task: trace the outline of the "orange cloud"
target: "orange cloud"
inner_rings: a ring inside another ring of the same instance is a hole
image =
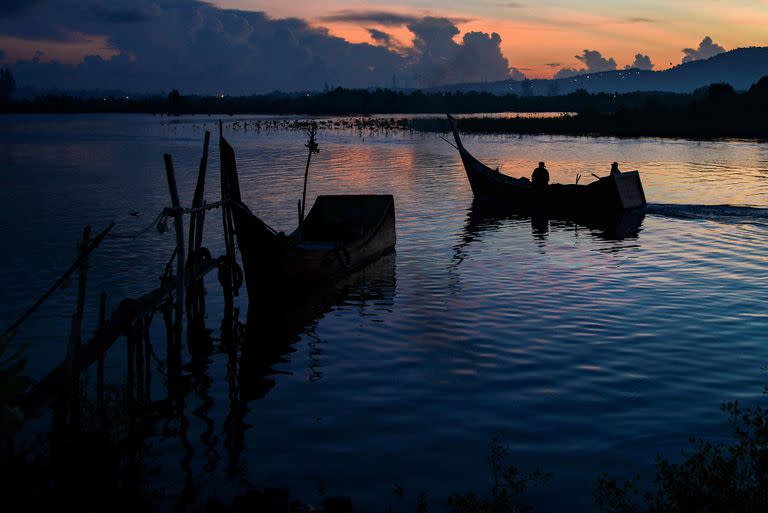
[[[697,44],[715,25],[721,28],[712,38],[730,48],[766,43],[763,26],[768,25],[768,11],[762,6],[729,5],[727,9],[713,2],[681,3],[677,5],[659,7],[652,1],[647,6],[616,9],[611,17],[601,13],[600,6],[582,5],[578,9],[557,5],[544,5],[513,2],[515,8],[510,8],[510,2],[468,3],[449,3],[454,9],[441,6],[439,11],[402,6],[394,9],[385,4],[366,3],[365,11],[382,13],[387,12],[402,16],[437,16],[464,20],[457,24],[463,33],[468,31],[497,32],[502,36],[502,50],[512,66],[523,69],[531,78],[549,78],[558,70],[546,64],[559,62],[566,66],[579,65],[574,56],[586,49],[599,50],[605,57],[613,57],[621,68],[631,63],[638,52],[649,55],[659,70],[681,63],[681,49]],[[413,36],[404,26],[381,25],[328,20],[328,15],[348,11],[352,3],[342,0],[333,0],[321,4],[308,0],[296,0],[290,3],[280,1],[216,0],[217,5],[254,9],[256,4],[272,16],[302,16],[318,26],[327,27],[332,34],[352,42],[373,42],[367,28],[375,28],[391,35],[409,47]]]

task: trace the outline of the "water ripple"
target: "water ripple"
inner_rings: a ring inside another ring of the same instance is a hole
[[[768,146],[750,142],[702,142],[598,138],[469,136],[465,142],[475,154],[511,174],[529,174],[538,160],[546,160],[554,181],[572,182],[577,174],[606,173],[612,160],[641,171],[650,205],[640,224],[621,231],[552,221],[541,227],[527,218],[478,216],[456,152],[433,134],[382,134],[342,130],[319,133],[320,152],[311,166],[308,199],[324,193],[391,193],[396,195],[398,250],[385,265],[346,285],[336,302],[296,334],[294,348],[275,365],[274,386],[264,398],[247,404],[244,457],[252,482],[290,485],[297,495],[314,501],[319,479],[330,495],[354,493],[356,504],[374,505],[398,482],[440,498],[451,492],[486,486],[485,456],[491,436],[501,434],[521,468],[540,466],[554,473],[558,494],[589,505],[594,481],[601,470],[624,476],[650,467],[657,452],[676,454],[691,433],[722,434],[727,429],[716,407],[726,399],[752,400],[760,395],[768,353],[763,337],[768,328],[768,214]],[[0,304],[0,321],[6,322],[70,262],[81,226],[119,218],[125,231],[140,225],[167,202],[161,154],[173,153],[183,202],[191,198],[203,129],[216,126],[208,118],[170,119],[135,117],[22,120],[0,118],[2,127],[15,122],[15,132],[0,139],[0,219],[0,236],[18,249],[0,271],[4,297]],[[269,223],[286,232],[295,225],[306,157],[302,132],[233,132],[229,121],[225,127],[237,154],[244,200]],[[174,241],[155,232],[139,241],[111,241],[93,258],[89,312],[99,291],[106,289],[114,300],[152,288]],[[20,333],[32,349],[31,370],[40,375],[62,356],[74,291],[68,289],[44,308]],[[212,379],[210,416],[219,431],[231,412],[225,358],[213,355],[206,370]],[[214,276],[208,282],[209,327],[217,327],[224,305]],[[178,445],[169,440],[156,441],[173,484],[178,476]],[[220,227],[212,220],[205,235],[214,253],[221,252]],[[228,480],[221,467],[206,479],[213,490]],[[566,511],[551,498],[541,497],[545,510]],[[218,180],[209,179],[208,200],[218,196]],[[191,439],[201,466],[206,451]],[[213,150],[208,169],[217,170],[218,158]],[[125,217],[133,209],[143,212],[138,220]]]

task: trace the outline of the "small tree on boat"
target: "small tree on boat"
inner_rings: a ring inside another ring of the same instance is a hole
[[[307,130],[308,140],[305,145],[308,149],[308,156],[305,171],[302,198],[300,205],[299,225],[301,226],[304,220],[305,216],[306,195],[308,176],[308,172],[311,160],[313,154],[319,154],[319,146],[315,138],[317,133],[318,128],[317,123],[313,121]]]

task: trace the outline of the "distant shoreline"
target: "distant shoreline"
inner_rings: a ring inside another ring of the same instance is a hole
[[[523,135],[557,135],[579,137],[653,138],[701,140],[751,140],[768,142],[768,129],[764,127],[745,126],[722,123],[715,119],[708,123],[680,123],[675,119],[626,119],[622,115],[585,113],[543,117],[528,116],[512,117],[487,117],[482,114],[507,114],[503,113],[472,113],[477,115],[458,118],[458,127],[461,132],[470,134]],[[404,117],[407,113],[391,116],[387,114],[360,115],[334,114],[323,115],[328,119],[313,119],[312,115],[290,114],[227,113],[221,114],[189,113],[174,115],[164,113],[85,112],[45,112],[17,113],[0,112],[0,116],[12,114],[27,116],[54,114],[66,115],[103,114],[146,115],[163,116],[171,119],[184,116],[198,116],[223,117],[258,115],[269,116],[273,119],[238,120],[234,122],[236,129],[259,131],[281,129],[292,130],[303,130],[316,122],[321,129],[365,130],[371,132],[403,131],[447,134],[449,130],[445,116],[437,114],[420,117]],[[508,113],[513,114],[536,114],[532,113]]]
[[[64,95],[39,97],[32,100],[11,101],[0,105],[0,114],[82,114],[86,113],[184,115],[210,115],[329,116],[352,117],[350,121],[333,122],[334,127],[380,130],[406,130],[443,133],[447,131],[444,114],[477,114],[459,120],[459,129],[466,133],[537,134],[583,136],[644,137],[703,139],[731,138],[768,140],[768,75],[759,80],[746,92],[737,92],[729,84],[714,84],[689,94],[663,93],[590,94],[583,90],[560,96],[540,96],[522,97],[515,95],[496,96],[486,93],[405,94],[389,90],[352,90],[338,89],[319,94],[302,96],[280,94],[243,97],[184,97],[174,90],[168,97],[129,98],[78,98]],[[278,120],[254,121],[253,128],[304,126],[310,121]],[[486,117],[482,114],[575,112],[575,115],[547,116]],[[410,118],[394,119],[407,114],[421,115]]]
[[[458,128],[462,133],[473,134],[518,135],[560,135],[578,137],[657,138],[704,140],[722,140],[726,139],[768,141],[768,134],[748,131],[730,130],[726,126],[714,131],[705,125],[700,128],[667,126],[648,127],[614,124],[618,121],[609,116],[595,118],[587,114],[566,115],[554,117],[491,117],[475,116],[458,118]],[[233,128],[237,130],[254,131],[283,129],[288,130],[304,130],[315,122],[321,130],[354,130],[372,132],[400,131],[447,134],[449,129],[445,116],[406,117],[382,114],[367,116],[330,116],[326,119],[313,119],[309,117],[241,120],[234,121]]]

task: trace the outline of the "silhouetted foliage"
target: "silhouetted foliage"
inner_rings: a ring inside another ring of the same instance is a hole
[[[489,497],[481,497],[475,492],[451,495],[446,504],[453,513],[507,513],[530,512],[535,511],[531,506],[523,503],[520,496],[532,485],[540,484],[547,481],[551,475],[538,469],[528,473],[523,473],[515,466],[507,463],[509,453],[496,437],[491,443],[490,452],[487,460],[490,468],[493,486]]]
[[[529,97],[533,95],[533,89],[532,82],[530,79],[526,79],[522,81],[520,85],[521,89],[521,95],[525,97]]]
[[[5,68],[0,69],[0,102],[5,102],[9,100],[15,91],[16,87],[15,79],[9,69]]]
[[[579,112],[590,107],[600,112],[612,112],[618,107],[640,107],[649,97],[658,98],[662,103],[673,105],[689,104],[694,99],[689,95],[670,93],[630,93],[618,96],[604,93],[591,95],[584,90],[560,96],[538,96],[522,97],[516,94],[496,95],[487,92],[425,93],[419,89],[409,93],[387,89],[359,90],[336,88],[325,93],[303,94],[272,93],[265,95],[237,97],[229,96],[183,96],[175,90],[165,97],[154,96],[134,97],[119,96],[79,97],[65,94],[39,96],[33,99],[13,102],[9,107],[14,112],[66,112],[166,113],[172,105],[180,114],[226,114],[230,113],[251,114],[359,115],[401,113],[435,113],[530,112]]]
[[[723,137],[768,138],[768,127],[765,122],[765,108],[768,103],[768,92],[765,92],[766,82],[759,81],[746,93],[736,92],[729,84],[715,84],[686,95],[673,95],[634,93],[627,95],[588,94],[584,89],[556,99],[567,98],[579,114],[548,118],[464,118],[459,120],[459,126],[462,132],[539,134],[552,133],[572,135],[607,135],[623,137],[653,136],[668,137],[711,138]],[[415,119],[409,122],[410,129],[429,131],[445,131],[445,123],[438,129],[438,124],[428,119]]]
[[[81,424],[74,429],[52,428],[50,432],[37,435],[33,443],[22,441],[13,441],[0,449],[0,496],[6,511],[46,511],[73,510],[85,513],[105,511],[153,511],[152,504],[157,502],[159,496],[149,485],[154,470],[147,455],[146,439],[150,434],[149,424],[137,419],[135,405],[132,400],[117,392],[108,394],[106,408],[111,422],[98,428],[94,414],[96,407],[83,396],[81,400]]]
[[[750,87],[749,92],[751,94],[764,94],[762,95],[768,94],[768,76],[763,77]]]
[[[171,104],[177,104],[181,101],[181,96],[178,90],[174,89],[169,93],[168,98],[168,102]]]
[[[550,96],[556,96],[560,95],[560,86],[558,82],[556,81],[551,81],[549,85],[548,86],[548,90],[547,94]]]
[[[758,405],[750,408],[743,408],[736,402],[722,404],[722,410],[728,414],[732,430],[732,440],[713,442],[698,438],[691,438],[691,447],[681,463],[674,463],[664,457],[658,458],[653,486],[642,494],[640,477],[620,484],[604,475],[599,481],[596,499],[598,506],[604,511],[612,513],[663,513],[714,512],[746,513],[764,511],[768,508],[768,410]],[[644,504],[639,504],[640,496]]]
[[[621,94],[603,93],[591,94],[582,88],[566,95],[544,96],[495,95],[485,92],[424,93],[418,89],[410,93],[388,89],[356,90],[336,88],[323,93],[286,94],[282,93],[241,97],[219,96],[181,96],[175,89],[166,97],[139,97],[77,98],[69,95],[45,96],[5,104],[2,110],[20,113],[46,112],[57,113],[127,113],[214,114],[361,115],[403,113],[427,113],[562,112],[579,114],[545,119],[515,118],[502,119],[494,118],[461,119],[460,123],[462,131],[518,133],[524,134],[609,135],[623,137],[649,136],[707,138],[727,137],[768,138],[763,109],[768,103],[767,76],[754,84],[748,92],[738,92],[726,84],[714,84],[687,94],[659,92],[638,92]],[[392,127],[441,132],[446,130],[445,119],[396,120]]]
[[[734,88],[730,84],[726,83],[717,83],[711,84],[708,88],[708,98],[712,101],[716,101],[729,100],[736,97],[737,94]]]
[[[177,89],[173,89],[168,95],[167,99],[168,105],[168,114],[180,114],[182,111],[182,97]]]

